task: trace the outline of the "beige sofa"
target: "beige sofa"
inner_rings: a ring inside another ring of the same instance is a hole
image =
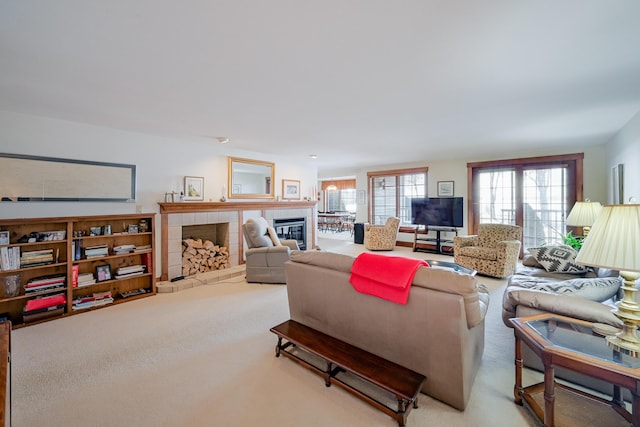
[[[293,252],[285,267],[290,314],[291,319],[418,372],[428,377],[422,392],[463,411],[469,399],[472,386],[481,361],[484,347],[484,318],[489,304],[489,292],[474,277],[440,269],[420,267],[414,277],[407,305],[402,305],[357,292],[349,282],[351,268],[355,257],[321,251]]]

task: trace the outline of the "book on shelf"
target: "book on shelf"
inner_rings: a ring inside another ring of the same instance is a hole
[[[55,276],[44,276],[31,279],[27,281],[25,287],[30,287],[39,285],[54,284],[52,283],[62,282],[64,283],[67,277],[63,275],[57,275]]]
[[[51,290],[60,288],[64,288],[66,284],[66,276],[50,276],[48,277],[44,277],[32,279],[28,281],[25,285],[25,294],[28,294],[47,290]]]
[[[129,244],[125,245],[115,246],[113,249],[113,253],[116,254],[123,254],[130,253],[134,251],[136,247],[132,244]]]
[[[57,305],[66,304],[66,298],[64,294],[56,294],[36,298],[32,299],[26,301],[24,309],[26,311],[30,311],[38,309],[45,308]]]
[[[74,288],[78,287],[79,275],[79,265],[73,265],[72,268],[72,287]]]
[[[148,273],[152,273],[153,271],[153,254],[150,252],[141,255],[141,260],[142,262],[145,266],[147,274]]]
[[[29,251],[23,251],[21,255],[21,258],[29,258],[34,257],[49,256],[53,257],[53,249],[43,249],[45,250]]]
[[[26,310],[26,309],[23,311],[23,315],[29,315],[34,314],[43,313],[65,308],[66,304],[57,304],[57,305],[31,310]]]
[[[132,266],[122,267],[117,270],[116,275],[116,279],[120,279],[134,276],[141,275],[145,273],[145,266],[141,265],[134,265]]]
[[[63,304],[63,306],[52,310],[42,312],[34,313],[23,313],[23,320],[25,323],[29,323],[50,318],[61,316],[64,314],[65,309]]]
[[[117,269],[117,274],[126,274],[136,272],[144,272],[145,267],[142,265],[133,265],[131,266],[121,267]]]
[[[121,292],[120,295],[122,298],[126,298],[138,295],[144,294],[149,292],[148,290],[143,288],[138,288],[140,289],[135,289],[127,291]]]
[[[77,287],[82,287],[91,285],[96,283],[96,281],[95,277],[93,273],[89,272],[90,273],[83,273],[78,275],[78,282]]]
[[[110,291],[106,291],[102,292],[97,292],[90,295],[78,297],[73,300],[72,305],[72,309],[76,310],[88,308],[105,305],[113,303],[113,299],[112,295]]]
[[[136,246],[134,252],[142,252],[146,251],[151,250],[151,245],[149,244],[146,245]]]
[[[109,254],[109,250],[108,245],[96,245],[94,246],[89,246],[84,249],[86,258],[91,258],[105,256]]]
[[[15,270],[20,268],[20,247],[0,247],[0,265],[3,271]]]

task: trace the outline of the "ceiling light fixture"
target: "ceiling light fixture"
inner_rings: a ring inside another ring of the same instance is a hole
[[[318,156],[315,154],[310,154],[309,157],[313,159],[316,159]]]
[[[225,144],[229,142],[229,138],[227,137],[216,137],[216,138],[221,144]]]

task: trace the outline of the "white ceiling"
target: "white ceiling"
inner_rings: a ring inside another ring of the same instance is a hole
[[[566,0],[544,1],[506,0],[463,1],[397,0],[184,0],[121,0],[101,1],[71,0],[0,1],[0,109],[173,137],[202,139],[203,144],[218,144],[214,136],[230,137],[230,146],[259,152],[288,153],[305,158],[316,153],[319,170],[451,158],[485,158],[523,149],[603,144],[640,110],[640,0]]]

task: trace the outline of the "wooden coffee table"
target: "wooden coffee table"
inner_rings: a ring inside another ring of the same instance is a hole
[[[564,418],[580,425],[601,426],[629,426],[640,427],[640,359],[623,354],[608,347],[605,338],[592,332],[592,323],[554,314],[540,314],[533,316],[509,319],[514,328],[515,340],[515,374],[514,397],[515,403],[521,405],[526,404],[545,425],[550,427],[562,423],[561,419],[568,412],[572,413]],[[554,367],[561,367],[611,383],[614,397],[609,401],[555,382]],[[544,382],[526,387],[522,386],[522,342],[532,349],[541,360],[544,366]],[[629,389],[633,397],[630,413],[626,408],[620,392],[620,387]],[[582,424],[575,417],[583,418]]]

